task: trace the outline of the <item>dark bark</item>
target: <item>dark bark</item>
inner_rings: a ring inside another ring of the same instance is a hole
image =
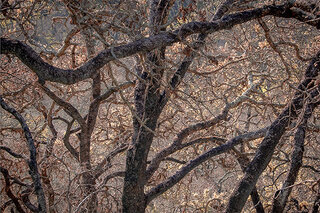
[[[179,67],[171,79],[170,84],[170,90],[174,90],[179,85],[187,71],[193,61],[193,60],[197,54],[197,50],[204,46],[206,37],[208,36],[208,33],[200,33],[198,36],[197,40],[190,45],[192,47],[188,47],[183,51],[186,52],[190,52],[191,54],[184,57]],[[215,14],[210,21],[212,22],[215,21],[219,20],[229,9],[232,4],[236,0],[226,0],[219,8]],[[162,96],[164,99],[162,102],[162,107],[164,107],[169,99],[170,97],[166,92],[165,90]]]
[[[127,169],[125,175],[123,195],[123,212],[144,212],[147,203],[170,188],[193,169],[202,162],[218,153],[229,149],[236,144],[241,142],[244,138],[236,138],[239,140],[228,143],[224,146],[211,150],[188,164],[175,176],[151,190],[146,197],[144,193],[144,186],[146,182],[146,164],[149,151],[154,135],[158,118],[169,97],[159,91],[162,74],[161,61],[164,57],[165,47],[183,40],[190,35],[199,33],[199,49],[207,34],[217,31],[230,28],[238,24],[244,23],[254,19],[269,15],[289,18],[293,17],[318,27],[319,20],[310,21],[312,17],[306,15],[292,7],[291,1],[283,5],[271,5],[220,17],[227,11],[229,6],[234,1],[228,0],[216,16],[222,19],[214,19],[210,22],[191,22],[172,32],[164,32],[165,29],[159,29],[155,26],[163,25],[167,16],[167,12],[173,1],[165,0],[154,0],[150,12],[151,16],[150,23],[152,27],[150,36],[121,46],[110,48],[101,52],[95,57],[86,62],[83,66],[73,70],[66,70],[55,67],[43,61],[39,55],[30,47],[18,41],[0,38],[0,54],[14,54],[37,75],[42,84],[48,81],[72,84],[92,77],[94,83],[93,94],[94,101],[90,106],[89,114],[85,120],[74,107],[58,98],[50,92],[46,93],[61,106],[71,116],[78,121],[81,127],[79,153],[71,146],[67,149],[79,160],[84,170],[83,176],[88,195],[95,196],[94,189],[95,181],[90,162],[90,138],[94,128],[97,111],[101,99],[99,69],[112,60],[129,56],[141,52],[148,52],[149,70],[144,70],[141,76],[141,80],[137,83],[135,91],[135,106],[136,110],[133,117],[134,134],[128,151],[126,165]],[[294,111],[290,108],[282,113],[281,119],[276,121],[269,132],[270,136],[261,147],[273,149],[285,130],[285,124],[289,122],[288,113]],[[179,85],[194,57],[185,59],[173,77],[170,83],[171,89],[175,89]],[[69,135],[66,135],[65,146],[71,145],[68,141]],[[274,130],[282,127],[278,133]],[[270,152],[266,157],[271,159]],[[151,169],[148,178],[153,174]],[[297,107],[294,102],[292,106]],[[262,162],[263,166],[267,164]]]
[[[129,147],[126,160],[126,171],[124,181],[123,197],[122,198],[123,212],[133,212],[137,213],[141,212],[145,212],[146,204],[144,189],[146,181],[146,169],[148,153],[153,140],[155,130],[158,119],[162,110],[160,106],[161,100],[160,91],[160,83],[164,70],[162,64],[165,54],[165,46],[159,46],[160,48],[147,54],[147,66],[149,70],[143,70],[135,90],[135,114],[133,118],[133,125],[134,131],[131,145]],[[156,27],[165,24],[169,10],[173,2],[169,0],[154,0],[150,2],[150,35],[154,35],[166,29],[159,29]]]
[[[57,104],[62,107],[67,114],[78,122],[81,128],[84,128],[85,126],[85,121],[84,119],[79,112],[74,106],[58,97],[57,95],[44,85],[40,85],[40,86],[45,93]]]
[[[160,164],[163,159],[177,151],[182,149],[187,146],[192,145],[190,144],[182,144],[183,140],[188,136],[197,131],[205,129],[213,126],[226,119],[227,117],[228,111],[225,110],[220,114],[216,117],[210,120],[205,122],[201,122],[190,126],[184,129],[178,133],[176,138],[170,146],[164,149],[158,153],[157,154],[151,161],[149,166],[148,167],[146,175],[146,179],[150,179],[154,173],[158,168]]]
[[[257,189],[255,185],[250,194],[253,205],[255,208],[257,213],[265,213],[264,208],[261,202],[259,194]],[[237,159],[240,165],[243,172],[245,172],[247,166],[250,162],[249,158],[244,155],[243,154],[242,156],[240,152],[238,156],[237,155]]]
[[[259,195],[256,187],[255,186],[250,194],[252,201],[257,213],[262,213],[266,212],[264,210],[264,208],[261,202],[260,197]]]
[[[317,195],[315,200],[314,203],[312,213],[317,213],[319,212],[320,204],[320,185],[318,182],[317,184],[318,186],[316,187],[318,187],[317,191]]]
[[[30,194],[32,193],[32,189],[30,188],[25,189],[27,190],[22,191],[21,196],[23,202],[26,207],[33,212],[39,212],[37,207],[31,203],[31,202],[29,198]]]
[[[16,153],[9,148],[4,146],[0,146],[0,150],[5,150],[7,153],[16,158],[23,158],[21,159],[25,158],[21,155],[17,153]]]
[[[82,169],[82,181],[83,189],[85,197],[89,197],[87,203],[86,208],[82,209],[81,212],[96,212],[97,203],[97,199],[95,191],[96,191],[95,186],[96,182],[92,171],[91,158],[90,148],[91,144],[91,135],[88,133],[89,129],[87,125],[84,126],[86,127],[82,129],[80,135],[80,148],[79,155],[80,165]]]
[[[272,212],[276,213],[280,213],[283,212],[287,202],[289,196],[292,190],[292,186],[295,182],[298,175],[300,169],[302,165],[302,161],[304,149],[304,144],[306,128],[308,118],[310,117],[312,113],[312,109],[308,108],[307,108],[304,114],[302,122],[298,127],[295,136],[294,140],[295,142],[294,146],[295,148],[291,158],[291,163],[289,172],[285,181],[283,184],[282,189],[278,190],[275,194],[273,202],[273,207]]]
[[[73,124],[75,120],[73,119],[71,122],[65,121],[67,123],[67,127],[66,132],[63,138],[63,141],[65,146],[72,156],[78,161],[79,161],[79,152],[70,144],[69,140],[71,133],[71,129]]]
[[[135,98],[136,114],[133,118],[133,122],[134,132],[131,145],[130,145],[127,153],[126,168],[126,172],[124,182],[124,187],[122,200],[123,204],[123,212],[144,212],[146,205],[144,191],[144,186],[146,182],[146,178],[145,175],[147,158],[152,141],[154,136],[154,132],[160,112],[159,102],[160,96],[156,82],[150,82],[151,79],[144,78],[145,81],[149,81],[148,85],[141,81],[139,82],[135,91]],[[147,75],[145,72],[143,75]]]
[[[38,171],[37,159],[36,154],[36,148],[29,128],[21,114],[19,113],[13,108],[7,105],[1,96],[0,97],[0,104],[2,108],[14,116],[15,118],[20,124],[24,132],[27,143],[29,150],[30,155],[28,160],[29,172],[31,176],[34,185],[34,189],[37,196],[38,207],[38,211],[42,213],[42,212],[46,212],[46,201],[44,192],[42,186],[39,172]]]
[[[64,109],[64,111],[74,119],[78,121],[81,131],[79,135],[80,144],[79,153],[74,149],[69,142],[70,130],[72,123],[68,124],[67,130],[66,134],[64,138],[64,143],[66,147],[75,158],[79,160],[80,165],[82,168],[82,182],[84,189],[84,193],[86,197],[89,197],[88,205],[86,211],[92,212],[96,212],[97,201],[95,191],[95,179],[92,172],[90,151],[91,141],[91,137],[100,102],[98,101],[91,105],[89,110],[88,119],[86,120],[84,119],[76,108],[69,103],[65,101],[60,98],[53,92],[48,88],[43,85],[40,85],[44,92],[53,100],[60,106]],[[94,95],[99,92],[94,91]],[[98,93],[97,98],[101,96]]]
[[[212,149],[196,158],[192,160],[173,175],[166,180],[150,190],[147,194],[147,204],[156,197],[160,195],[169,189],[177,183],[191,171],[199,165],[212,157],[230,150],[236,145],[241,143],[245,141],[256,139],[264,136],[267,129],[265,128],[257,131],[237,136],[226,143],[218,147]],[[240,96],[230,103],[227,104],[220,114],[216,117],[208,121],[204,122],[198,123],[182,130],[178,135],[174,142],[170,146],[159,153],[151,162],[147,172],[147,177],[150,178],[153,173],[157,168],[162,160],[167,156],[189,144],[190,143],[182,144],[183,139],[193,132],[207,128],[212,126],[216,124],[227,117],[229,110],[241,103],[250,92],[254,91],[261,82],[259,81],[258,83],[254,84]]]
[[[25,212],[21,206],[19,202],[19,200],[12,192],[10,188],[11,183],[10,182],[10,177],[7,169],[0,167],[0,171],[3,175],[4,176],[5,184],[4,188],[7,195],[12,201],[14,204],[18,212],[24,213]]]
[[[89,197],[86,207],[85,212],[93,213],[97,213],[98,200],[95,187],[96,181],[91,166],[91,155],[90,151],[91,145],[91,136],[93,132],[95,126],[99,108],[100,102],[97,101],[90,104],[89,111],[87,116],[86,125],[86,130],[82,129],[81,133],[80,142],[80,150],[79,154],[80,160],[81,165],[85,165],[85,171],[82,177],[82,181],[85,187],[85,191],[84,195]],[[91,28],[85,28],[82,32],[85,39],[86,46],[88,58],[90,59],[94,56],[95,52],[95,42]],[[94,100],[100,96],[101,92],[101,79],[100,72],[101,71],[97,70],[96,74],[92,76],[92,97]],[[89,11],[90,2],[86,1],[82,1],[81,8],[85,10],[85,11]],[[81,14],[85,17],[87,14]],[[85,149],[81,149],[82,146]]]
[[[96,120],[99,107],[102,101],[106,99],[119,90],[127,88],[134,84],[131,82],[127,82],[115,87],[112,87],[107,91],[104,94],[100,95],[100,87],[95,84],[100,84],[100,80],[94,77],[93,84],[94,82],[92,95],[94,96],[94,99],[90,105],[88,115],[86,116],[86,120],[82,117],[78,110],[70,104],[60,98],[53,92],[48,88],[43,85],[40,86],[48,96],[52,99],[60,106],[64,109],[64,111],[80,124],[80,131],[79,135],[80,145],[79,153],[69,142],[69,138],[71,133],[71,129],[73,122],[63,121],[68,124],[66,132],[64,138],[64,143],[66,147],[70,152],[79,162],[83,170],[82,175],[82,183],[83,187],[84,195],[87,200],[86,205],[82,205],[82,211],[96,212],[97,202],[97,196],[95,187],[97,176],[101,175],[105,171],[102,167],[98,172],[98,174],[94,171],[91,165],[91,157],[90,152],[91,140],[91,136],[93,132]],[[105,164],[106,162],[101,162],[100,166]]]
[[[183,140],[188,136],[196,132],[197,131],[204,130],[204,129],[212,127],[220,122],[227,119],[229,111],[241,103],[250,92],[253,92],[258,86],[263,81],[260,81],[255,84],[252,84],[250,88],[249,88],[240,96],[230,103],[227,104],[222,111],[222,112],[212,119],[209,120],[204,122],[200,122],[192,125],[182,130],[178,133],[176,138],[171,145],[159,152],[151,161],[147,171],[147,179],[151,178],[151,177],[158,168],[162,160],[166,157],[172,154],[177,151],[182,149],[188,146],[192,145],[193,142],[182,144]]]
[[[109,62],[113,60],[126,57],[141,52],[149,52],[155,49],[168,46],[180,41],[193,34],[202,33],[203,35],[230,28],[236,25],[244,23],[254,19],[270,15],[288,18],[296,18],[313,26],[318,26],[320,22],[319,20],[310,21],[310,19],[306,19],[305,16],[298,13],[291,9],[293,5],[290,2],[283,5],[272,5],[228,15],[223,16],[221,19],[210,22],[191,22],[184,25],[181,28],[171,32],[161,32],[155,35],[137,40],[127,44],[114,47],[104,50],[80,67],[74,70],[66,70],[55,67],[43,61],[39,55],[29,46],[17,40],[12,40],[5,38],[0,38],[0,54],[12,54],[16,56],[37,75],[41,82],[49,81],[53,82],[57,82],[65,84],[72,84],[95,76],[99,69]]]
[[[320,51],[315,58],[311,62],[305,74],[305,78],[303,82],[298,86],[299,91],[295,94],[294,98],[289,105],[278,117],[271,125],[269,130],[266,136],[263,140],[258,149],[254,158],[247,168],[244,176],[240,182],[238,186],[230,198],[228,206],[225,212],[241,212],[242,209],[246,202],[248,197],[262,172],[264,171],[270,161],[273,154],[274,150],[280,139],[286,130],[286,127],[291,123],[292,119],[296,119],[298,115],[298,111],[302,109],[307,99],[307,93],[309,93],[308,99],[316,97],[319,93],[315,87],[315,90],[307,91],[314,86],[315,77],[318,76],[320,59]],[[311,110],[319,104],[318,101],[313,103],[309,99]],[[320,85],[316,85],[317,88]]]
[[[209,159],[222,153],[224,153],[230,150],[235,146],[241,143],[263,137],[268,129],[264,128],[255,132],[251,132],[243,134],[233,138],[222,145],[214,148],[194,159],[190,161],[173,175],[167,179],[163,182],[159,184],[155,187],[149,190],[149,191],[146,195],[147,203],[151,202],[153,199],[162,194],[172,187],[199,165]]]

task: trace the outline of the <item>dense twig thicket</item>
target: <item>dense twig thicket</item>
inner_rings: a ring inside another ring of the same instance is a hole
[[[320,78],[320,3],[316,0],[263,1],[247,0],[198,1],[194,0],[111,0],[80,0],[42,1],[0,0],[0,7],[0,116],[0,206],[1,212],[226,212],[317,212],[320,204],[319,130]]]

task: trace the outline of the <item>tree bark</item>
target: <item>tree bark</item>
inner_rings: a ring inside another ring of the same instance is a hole
[[[282,189],[278,190],[275,194],[274,196],[272,212],[275,213],[281,213],[283,212],[287,202],[289,196],[292,190],[292,186],[295,182],[298,175],[300,169],[302,165],[302,161],[304,149],[304,144],[306,128],[308,118],[311,116],[312,112],[310,108],[307,108],[302,123],[299,125],[295,134],[295,139],[294,137],[295,145],[294,143],[295,148],[291,158],[291,163],[289,172],[285,181],[283,184]]]
[[[255,185],[250,194],[253,205],[255,208],[257,213],[265,213],[264,208],[261,202],[259,194],[257,189]],[[242,169],[244,173],[246,169],[246,168],[250,161],[245,155],[241,155],[236,157]]]
[[[157,121],[160,114],[160,95],[158,91],[159,86],[154,85],[148,79],[144,78],[144,80],[149,81],[148,85],[141,81],[139,82],[135,91],[135,98],[136,114],[133,119],[134,133],[131,146],[128,148],[126,163],[126,172],[124,182],[124,187],[122,200],[123,204],[123,212],[144,212],[146,205],[144,190],[144,186],[146,182],[146,165],[148,153],[153,139]]]
[[[180,41],[193,34],[201,33],[203,34],[207,34],[230,28],[236,25],[248,22],[248,21],[270,15],[279,17],[294,18],[313,26],[320,27],[320,20],[316,20],[307,14],[295,10],[292,3],[289,2],[282,5],[270,5],[250,10],[223,16],[221,19],[210,22],[192,22],[185,24],[180,28],[171,32],[161,32],[155,35],[137,40],[127,44],[114,47],[104,50],[81,66],[73,70],[71,69],[66,70],[51,65],[42,60],[40,56],[29,46],[17,40],[12,40],[5,38],[0,38],[0,54],[13,54],[17,57],[36,74],[41,82],[49,81],[52,82],[58,82],[64,84],[73,84],[95,76],[99,69],[101,68],[109,62],[113,60],[130,56],[134,54],[143,52],[146,53],[159,48],[169,46]]]
[[[298,114],[298,111],[302,109],[307,99],[307,92],[308,94],[308,98],[315,98],[319,93],[317,90],[320,85],[314,85],[315,79],[318,74],[320,66],[320,51],[316,56],[311,62],[305,74],[305,80],[298,86],[299,92],[296,93],[294,98],[290,104],[279,116],[271,125],[269,130],[266,136],[263,140],[258,149],[254,158],[247,168],[244,176],[240,182],[238,186],[232,195],[229,201],[226,211],[232,213],[236,212],[240,212],[245,204],[249,195],[254,187],[258,179],[261,174],[265,169],[270,161],[273,154],[274,150],[280,139],[286,130],[286,128],[291,122],[291,120],[297,118]],[[319,104],[319,100],[312,102],[311,100],[309,104],[312,110]],[[314,87],[316,87],[314,90],[310,91],[307,90]]]
[[[37,152],[31,132],[24,118],[13,108],[12,108],[6,104],[2,97],[0,95],[0,104],[2,108],[14,116],[15,118],[20,124],[25,134],[25,136],[29,150],[30,155],[28,161],[29,171],[29,175],[30,173],[33,183],[35,192],[37,196],[38,207],[37,208],[38,212],[43,213],[47,212],[46,204],[46,200],[41,181],[40,175],[38,169],[36,152]]]
[[[160,83],[164,70],[162,65],[165,55],[165,47],[163,47],[151,52],[147,56],[147,66],[150,71],[144,70],[141,75],[135,90],[135,114],[133,117],[133,122],[134,132],[131,145],[128,149],[126,163],[126,172],[124,182],[124,187],[122,200],[123,204],[123,212],[145,212],[146,204],[146,197],[144,191],[144,186],[147,181],[146,176],[147,159],[150,147],[152,143],[157,122],[162,110],[161,106]],[[166,29],[164,28],[161,29],[156,26],[161,26],[166,23],[168,12],[174,1],[168,0],[154,0],[150,2],[150,35],[155,35]],[[137,74],[141,73],[139,70]]]

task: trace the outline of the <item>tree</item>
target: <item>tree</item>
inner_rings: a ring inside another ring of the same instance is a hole
[[[257,212],[269,211],[280,212],[293,207],[288,198],[296,185],[314,184],[308,191],[305,207],[317,209],[319,196],[315,190],[320,171],[316,168],[317,145],[319,90],[318,78],[320,55],[317,44],[320,8],[318,1],[256,1],[228,0],[221,2],[185,0],[180,1],[166,0],[138,1],[81,1],[65,0],[60,2],[48,1],[3,1],[1,3],[1,23],[3,27],[0,43],[2,78],[0,105],[19,122],[23,131],[6,115],[1,130],[2,143],[0,147],[2,160],[0,166],[7,200],[1,202],[1,209],[5,210],[12,206],[20,212],[32,211],[47,212],[102,212],[106,211],[141,212],[156,210],[162,205],[193,211],[215,211],[240,212],[244,209],[255,208]],[[201,190],[201,185],[208,189],[203,204],[200,198],[192,203],[195,193],[188,198],[188,193]],[[198,174],[208,177],[208,183],[192,181]],[[294,197],[300,193],[294,191],[291,200],[296,200],[298,211],[304,206]],[[304,177],[299,171],[303,168],[315,172]],[[19,142],[26,139],[30,157],[26,157],[27,150]],[[218,194],[222,191],[233,191],[232,195]],[[169,191],[178,192],[186,196],[172,195]],[[189,185],[178,185],[189,179]],[[167,192],[173,201],[163,196]],[[221,177],[218,182],[212,175]],[[273,203],[268,202],[274,194]],[[247,202],[250,194],[252,203]],[[294,142],[290,145],[290,136]]]

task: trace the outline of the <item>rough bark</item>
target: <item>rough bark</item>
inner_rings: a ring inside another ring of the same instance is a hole
[[[80,149],[80,161],[81,165],[85,165],[85,170],[83,174],[82,180],[85,187],[85,191],[84,195],[89,197],[87,203],[86,210],[82,212],[97,213],[98,200],[96,192],[95,194],[96,189],[95,185],[96,183],[92,169],[91,162],[91,155],[90,151],[91,145],[91,136],[93,132],[95,126],[99,108],[100,102],[93,102],[93,104],[90,104],[89,111],[87,116],[86,127],[85,133],[83,128],[81,132]],[[86,46],[88,60],[89,59],[93,58],[95,54],[95,41],[93,38],[93,33],[92,29],[87,26],[82,30],[82,34],[84,38]],[[98,68],[95,75],[92,76],[92,98],[95,99],[99,97],[101,93],[101,85],[100,72]],[[90,11],[90,1],[84,0],[80,3],[81,11],[81,18],[91,18],[83,11]],[[83,146],[84,150],[81,149]],[[82,154],[84,155],[82,159]]]
[[[289,196],[292,190],[292,186],[295,182],[297,178],[300,169],[302,165],[302,161],[304,149],[304,144],[307,122],[308,118],[310,117],[312,113],[312,109],[308,108],[307,108],[304,114],[303,119],[297,129],[294,139],[295,143],[294,146],[295,148],[291,158],[291,163],[288,175],[281,189],[276,192],[274,196],[272,212],[276,213],[280,213],[283,212],[287,202]]]
[[[123,198],[123,212],[144,212],[147,203],[170,188],[200,163],[220,152],[229,149],[229,144],[220,149],[211,150],[188,164],[175,176],[150,191],[146,197],[144,193],[144,186],[146,182],[146,163],[149,151],[154,135],[158,118],[166,103],[163,99],[165,93],[159,94],[159,83],[162,76],[161,61],[164,56],[165,47],[184,40],[189,35],[200,33],[199,38],[201,44],[207,34],[232,27],[238,24],[244,23],[254,19],[269,15],[296,19],[318,27],[320,22],[296,8],[292,8],[291,1],[282,5],[271,5],[220,17],[226,12],[233,1],[228,0],[216,16],[211,22],[191,22],[172,32],[164,32],[165,29],[159,29],[154,26],[163,25],[167,11],[173,1],[165,0],[153,0],[151,6],[151,28],[150,36],[133,42],[104,50],[77,69],[71,70],[66,70],[55,67],[43,61],[39,55],[30,47],[19,41],[0,38],[0,54],[14,54],[39,77],[39,82],[43,84],[47,81],[57,82],[65,84],[72,84],[92,77],[94,83],[93,94],[94,100],[90,107],[89,113],[86,119],[82,118],[75,108],[51,95],[58,104],[64,107],[65,111],[80,123],[81,127],[80,141],[80,149],[79,153],[72,147],[67,147],[83,166],[85,171],[83,176],[87,181],[83,183],[90,188],[88,196],[93,193],[92,187],[95,183],[95,179],[92,175],[90,160],[90,138],[92,134],[98,107],[100,103],[99,69],[110,61],[142,52],[148,52],[149,70],[143,72],[135,90],[135,112],[133,118],[134,135],[127,154],[126,171]],[[273,148],[285,130],[285,124],[290,122],[288,116],[294,110],[290,109],[282,113],[281,118],[274,123],[269,133],[270,137],[266,139],[262,148]],[[181,81],[193,58],[186,58],[170,82],[171,89],[176,88]],[[256,165],[266,166],[267,163],[260,162]],[[247,171],[256,167],[251,163]],[[261,151],[262,155],[271,158],[270,154],[265,154]],[[230,145],[240,143],[242,139]],[[291,105],[296,107],[296,102]],[[69,145],[66,138],[65,144]],[[277,133],[278,127],[282,127]],[[167,101],[169,96],[165,96]]]
[[[184,50],[184,52],[191,52],[191,54],[186,56],[185,56],[180,65],[174,74],[170,81],[170,90],[173,90],[178,87],[185,75],[187,71],[194,59],[197,54],[197,50],[201,49],[204,46],[205,42],[206,37],[207,39],[208,33],[200,33],[198,36],[197,40]],[[228,11],[232,4],[236,0],[226,0],[219,8],[215,14],[210,21],[212,22],[218,20]],[[164,91],[162,95],[163,99],[161,105],[162,109],[166,104],[170,97],[170,95]]]
[[[161,111],[159,105],[160,101],[159,84],[153,80],[151,82],[151,77],[147,77],[148,73],[144,72],[142,76],[146,83],[143,81],[138,82],[135,92],[135,106],[136,110],[135,115],[133,118],[133,123],[134,131],[131,145],[130,145],[127,153],[126,166],[126,173],[124,181],[124,187],[122,200],[123,204],[123,212],[144,212],[146,205],[144,191],[144,186],[146,182],[145,174],[147,158],[154,135],[154,131],[156,127],[157,121]]]
[[[55,67],[43,61],[39,55],[29,46],[17,40],[12,40],[5,38],[0,38],[0,54],[12,54],[16,56],[38,76],[40,82],[42,83],[46,81],[57,82],[64,84],[73,84],[86,79],[91,78],[97,73],[99,69],[109,62],[113,60],[126,57],[141,52],[149,52],[155,49],[168,46],[180,41],[193,34],[202,33],[203,35],[230,28],[236,25],[244,23],[254,19],[270,15],[288,18],[295,18],[308,24],[319,27],[320,22],[305,14],[296,12],[292,6],[294,5],[289,2],[283,5],[271,5],[223,16],[221,19],[210,22],[191,22],[184,25],[180,28],[171,32],[168,31],[137,40],[127,44],[114,47],[104,50],[81,66],[74,70],[70,69],[67,70]]]
[[[124,181],[123,197],[122,198],[123,212],[144,212],[146,207],[146,203],[144,191],[144,187],[146,182],[146,169],[148,153],[154,137],[154,132],[159,117],[162,110],[160,106],[161,101],[160,88],[160,83],[164,70],[162,66],[162,62],[164,59],[165,48],[160,45],[160,48],[147,54],[147,66],[149,70],[144,70],[141,75],[135,90],[135,114],[133,118],[133,123],[134,131],[132,141],[127,153],[126,164],[126,171]],[[155,35],[166,29],[160,29],[156,27],[165,24],[168,14],[169,9],[174,1],[167,0],[154,0],[150,2],[150,35]]]
[[[262,213],[266,212],[264,210],[263,204],[261,202],[259,194],[257,189],[255,185],[250,194],[253,205],[255,208],[257,213]],[[245,172],[247,166],[250,162],[250,161],[248,157],[244,155],[239,155],[241,156],[237,156],[237,159],[240,165],[243,172]]]
[[[194,124],[182,130],[178,133],[176,138],[170,146],[164,149],[157,154],[151,161],[147,171],[147,179],[151,178],[154,173],[158,168],[162,160],[166,157],[172,154],[177,151],[182,149],[192,144],[188,143],[186,144],[182,144],[183,140],[188,136],[197,131],[199,131],[207,128],[212,127],[222,121],[227,119],[229,111],[230,110],[237,106],[242,102],[246,100],[246,98],[251,92],[255,91],[258,86],[263,82],[261,81],[258,82],[254,84],[253,84],[244,92],[238,97],[230,103],[227,104],[221,112],[220,114],[219,114],[215,117],[214,118],[207,121]]]
[[[312,213],[317,213],[319,212],[320,202],[320,184],[318,183],[317,182],[317,187],[318,187],[317,191],[317,195],[315,200],[314,203],[312,211]]]

